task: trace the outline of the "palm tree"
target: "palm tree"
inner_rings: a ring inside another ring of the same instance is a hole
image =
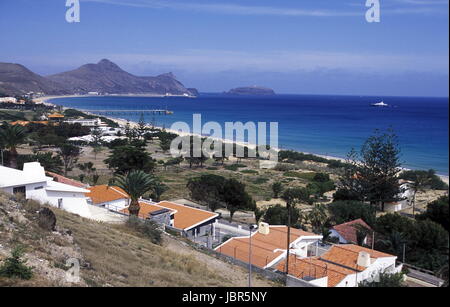
[[[115,185],[123,189],[129,196],[131,201],[128,210],[131,216],[138,216],[140,210],[139,199],[146,193],[154,188],[155,179],[152,175],[147,174],[140,170],[135,170],[130,172],[124,176],[120,175],[115,178]]]
[[[314,232],[320,232],[323,226],[324,226],[328,219],[325,206],[324,205],[316,204],[313,208],[308,215],[309,220],[313,228]]]
[[[389,250],[389,251],[398,256],[402,255],[402,249],[407,242],[408,240],[406,234],[394,230],[394,231],[387,236],[384,240],[381,240],[381,244],[382,242]],[[403,263],[405,259],[402,259]]]
[[[17,146],[24,143],[26,138],[26,132],[24,127],[17,125],[10,125],[6,123],[0,128],[0,143],[4,148],[8,149],[10,154],[9,165],[12,168],[17,168],[17,157],[18,155],[17,150]]]

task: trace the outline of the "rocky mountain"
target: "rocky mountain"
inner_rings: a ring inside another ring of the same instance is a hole
[[[102,59],[98,64],[86,64],[74,70],[44,77],[34,73],[25,67],[19,64],[5,63],[0,63],[0,93],[8,95],[19,95],[31,92],[41,92],[47,95],[82,94],[86,94],[89,92],[96,92],[104,94],[162,94],[198,96],[197,89],[188,89],[180,82],[176,78],[171,72],[153,77],[148,76],[142,77],[131,74],[123,70],[116,64],[106,59]]]
[[[94,92],[114,94],[144,94],[148,93],[155,94],[165,94],[184,95],[182,94],[193,95],[190,91],[184,87],[182,83],[178,81],[172,73],[163,74],[155,77],[142,77],[131,74],[123,70],[116,64],[106,59],[104,59],[96,64],[87,64],[82,66],[77,69],[70,71],[48,76],[49,80],[62,84],[73,93],[81,93]]]
[[[224,93],[231,95],[256,95],[260,96],[275,95],[275,91],[269,88],[257,86],[250,86],[248,87],[240,87],[232,89]]]
[[[69,91],[62,85],[56,82],[34,73],[25,67],[19,64],[9,63],[0,63],[0,93],[8,95],[19,95],[31,92],[41,92],[53,95],[58,95],[69,94]]]

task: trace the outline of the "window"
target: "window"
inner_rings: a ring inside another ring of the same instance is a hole
[[[42,189],[45,187],[42,186],[38,186],[33,189],[36,190]]]

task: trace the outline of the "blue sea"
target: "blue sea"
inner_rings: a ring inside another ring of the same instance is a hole
[[[351,147],[359,150],[364,141],[377,129],[385,129],[392,128],[398,136],[402,154],[403,167],[415,169],[435,169],[439,174],[448,175],[449,171],[448,157],[449,125],[448,111],[449,105],[448,98],[404,97],[319,96],[303,95],[280,95],[263,97],[249,96],[243,97],[218,94],[202,94],[197,98],[173,97],[127,97],[119,96],[58,98],[50,101],[55,104],[86,110],[116,110],[167,109],[173,111],[173,115],[146,115],[145,120],[167,128],[175,121],[185,121],[191,126],[193,113],[201,114],[203,123],[210,121],[216,121],[223,125],[226,122],[246,121],[261,122],[279,122],[279,148],[345,158]],[[120,114],[108,116],[136,121],[140,119],[140,114]],[[371,104],[383,100],[390,107],[372,107]]]

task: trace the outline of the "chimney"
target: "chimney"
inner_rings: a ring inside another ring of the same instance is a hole
[[[371,262],[370,254],[364,251],[360,251],[358,255],[357,264],[359,266],[366,267],[366,268],[370,266]]]
[[[27,178],[28,179],[32,179],[45,181],[46,180],[45,171],[43,167],[41,166],[39,162],[30,162],[28,163],[24,163],[23,170],[24,173]]]
[[[260,233],[264,235],[268,235],[270,232],[269,224],[264,222],[260,222],[258,228],[259,233]]]

